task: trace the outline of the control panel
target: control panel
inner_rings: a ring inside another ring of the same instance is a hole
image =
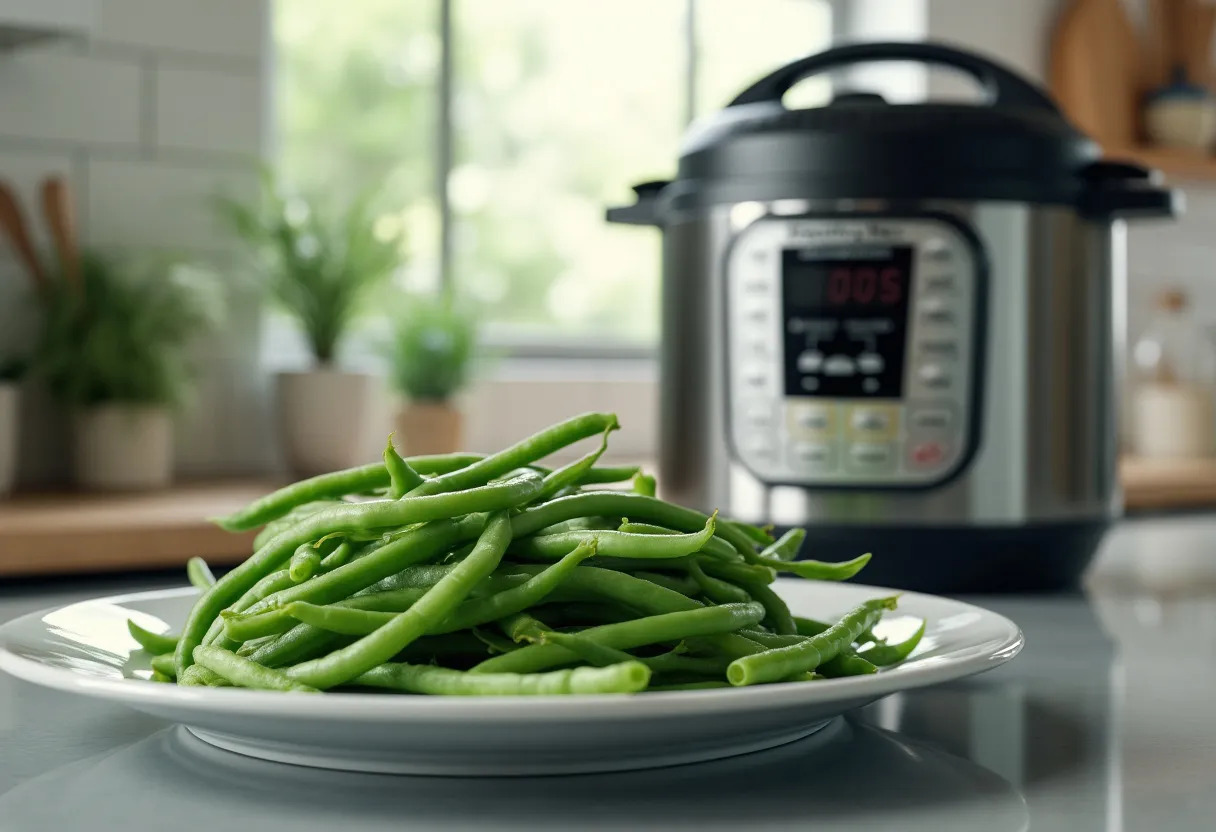
[[[932,217],[845,217],[763,217],[740,232],[727,255],[728,424],[735,455],[764,482],[813,486],[926,487],[949,477],[964,462],[973,438],[974,376],[983,274],[976,245],[952,222]]]

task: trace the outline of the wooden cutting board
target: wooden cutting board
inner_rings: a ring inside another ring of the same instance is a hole
[[[1120,474],[1124,492],[1124,501],[1127,510],[1146,510],[1216,508],[1216,460],[1193,459],[1162,460],[1127,457],[1121,461]]]
[[[1075,125],[1106,148],[1129,148],[1138,144],[1138,101],[1143,78],[1139,37],[1120,0],[1072,0],[1065,8],[1053,33],[1050,56],[1050,83],[1051,91]]]

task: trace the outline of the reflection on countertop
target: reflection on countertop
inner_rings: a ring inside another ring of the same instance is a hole
[[[115,707],[49,692],[0,675],[0,830],[161,829],[193,830],[241,826],[260,830],[383,829],[766,829],[1033,830],[1169,832],[1212,828],[1216,812],[1216,720],[1211,707],[1216,668],[1216,515],[1128,522],[1113,534],[1089,578],[1089,597],[990,597],[973,599],[1010,617],[1025,630],[1027,647],[1015,661],[977,678],[888,697],[797,743],[736,759],[636,773],[545,778],[428,778],[341,774],[251,760],[206,746],[181,729]],[[118,589],[62,586],[32,594],[0,589],[0,619]]]

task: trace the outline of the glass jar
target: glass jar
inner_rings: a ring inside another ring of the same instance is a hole
[[[1211,456],[1216,450],[1216,407],[1213,402],[1216,389],[1216,348],[1189,310],[1187,296],[1178,289],[1162,291],[1156,299],[1156,312],[1134,346],[1133,404],[1134,444],[1137,455],[1150,458],[1169,458]]]

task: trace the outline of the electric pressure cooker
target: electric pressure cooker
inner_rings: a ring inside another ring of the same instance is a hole
[[[1043,90],[980,55],[932,43],[874,43],[841,46],[785,65],[740,93],[723,111],[689,128],[674,181],[636,185],[637,204],[608,210],[612,222],[654,225],[663,229],[660,480],[666,498],[762,524],[809,529],[803,555],[831,559],[874,553],[863,577],[869,582],[946,592],[1037,589],[1073,585],[1122,506],[1116,471],[1117,409],[1125,334],[1125,218],[1173,216],[1181,200],[1141,166],[1102,159],[1099,146],[1072,128]],[[786,90],[808,76],[865,62],[893,60],[927,63],[960,70],[980,85],[983,101],[891,104],[872,93],[839,94],[826,106],[791,111],[781,103]]]

